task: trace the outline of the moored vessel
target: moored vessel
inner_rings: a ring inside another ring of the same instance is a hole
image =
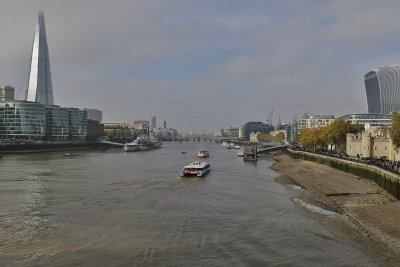
[[[207,150],[202,150],[197,153],[197,157],[201,158],[205,158],[209,157],[209,151]]]
[[[193,162],[185,166],[181,172],[180,176],[182,177],[187,176],[191,176],[202,177],[206,175],[210,170],[210,164],[206,162]]]
[[[163,143],[154,139],[143,136],[138,136],[133,142],[124,144],[124,151],[128,152],[137,151],[150,150],[158,148],[161,148],[162,144]]]
[[[246,147],[244,151],[243,152],[243,160],[246,161],[257,161],[257,148],[255,147]]]

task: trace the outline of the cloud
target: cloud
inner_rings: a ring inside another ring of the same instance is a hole
[[[400,20],[396,13],[400,6],[396,1],[387,1],[377,6],[373,0],[345,1],[252,1],[251,5],[244,1],[164,1],[160,0],[142,1],[96,1],[88,0],[79,2],[63,1],[11,1],[3,1],[0,11],[0,32],[3,36],[0,54],[0,83],[13,85],[19,89],[26,89],[30,53],[37,14],[40,8],[44,8],[50,53],[55,99],[59,105],[96,108],[104,110],[104,119],[134,121],[156,115],[181,131],[207,131],[244,123],[251,120],[263,120],[272,108],[286,122],[308,110],[316,114],[332,113],[337,116],[366,111],[363,76],[369,69],[399,62],[400,30],[397,26]]]

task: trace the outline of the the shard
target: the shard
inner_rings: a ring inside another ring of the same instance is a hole
[[[43,11],[39,11],[38,20],[34,37],[30,69],[28,88],[26,94],[26,100],[29,101],[41,103],[47,105],[54,105],[54,100],[52,86],[49,55],[46,35],[44,15]]]

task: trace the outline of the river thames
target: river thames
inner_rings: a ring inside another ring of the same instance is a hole
[[[346,237],[338,235],[321,225],[320,220],[322,216],[335,216],[331,212],[307,205],[300,205],[296,197],[302,192],[298,187],[278,182],[279,174],[270,169],[273,159],[261,159],[257,162],[245,162],[236,156],[236,150],[228,150],[219,144],[201,142],[197,143],[165,143],[161,149],[151,151],[126,153],[119,149],[79,151],[76,157],[63,157],[64,152],[59,152],[4,156],[0,161],[1,170],[0,177],[0,265],[5,266],[237,266],[381,266],[379,262]],[[208,149],[211,157],[205,160],[211,164],[211,171],[205,178],[180,178],[179,173],[184,165],[196,159],[196,152],[202,149]]]

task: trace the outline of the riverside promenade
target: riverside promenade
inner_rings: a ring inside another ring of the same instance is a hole
[[[373,181],[368,179],[363,179],[358,176],[327,166],[329,164],[353,170],[360,168],[366,169],[371,173],[380,176],[385,175],[394,179],[394,174],[370,165],[304,152],[293,151],[299,153],[305,153],[309,156],[318,157],[319,163],[307,160],[291,158],[286,153],[273,157],[276,161],[273,167],[275,171],[280,172],[283,176],[292,178],[292,183],[299,185],[305,190],[301,197],[305,203],[316,203],[336,212],[338,216],[325,218],[320,222],[336,232],[348,236],[356,242],[389,265],[394,266],[400,266],[400,212],[400,203],[395,197],[384,190]]]

